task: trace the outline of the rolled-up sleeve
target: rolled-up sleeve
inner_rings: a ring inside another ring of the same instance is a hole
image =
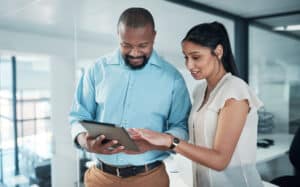
[[[89,68],[80,78],[77,85],[74,96],[73,101],[69,115],[69,122],[71,125],[71,132],[72,138],[75,143],[77,143],[76,140],[77,135],[83,132],[86,132],[85,128],[78,122],[81,120],[94,120],[95,118],[96,107],[95,94],[95,86],[94,73],[92,68]]]
[[[171,109],[169,115],[168,124],[168,128],[166,132],[165,130],[165,133],[169,133],[179,138],[184,140],[188,140],[189,137],[188,132],[188,125],[187,123],[189,114],[191,107],[191,103],[189,94],[185,83],[182,77],[178,76],[174,83],[174,87],[172,95],[172,100]]]

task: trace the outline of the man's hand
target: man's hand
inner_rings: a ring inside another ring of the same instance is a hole
[[[118,153],[123,152],[125,147],[123,146],[118,146],[118,141],[116,140],[110,140],[106,143],[105,143],[102,141],[106,138],[105,137],[104,135],[101,135],[95,138],[88,135],[90,134],[86,133],[82,133],[77,136],[77,140],[81,147],[82,147],[89,152],[91,152],[101,154],[114,154]]]

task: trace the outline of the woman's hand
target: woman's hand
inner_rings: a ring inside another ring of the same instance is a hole
[[[173,139],[171,135],[163,133],[156,132],[148,129],[142,129],[130,128],[132,129],[128,129],[128,131],[132,139],[137,140],[144,140],[148,142],[153,145],[158,146],[162,146],[167,148],[171,146],[172,140]]]
[[[148,141],[141,139],[137,140],[134,140],[135,143],[139,149],[139,151],[133,151],[124,149],[124,151],[123,152],[127,154],[141,154],[151,150],[154,150],[155,148],[156,147],[148,142]]]

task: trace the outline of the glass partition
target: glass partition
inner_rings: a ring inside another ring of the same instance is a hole
[[[43,63],[39,61],[37,62],[32,61],[22,68],[22,57],[16,59],[16,71],[12,72],[12,62],[8,55],[6,58],[2,57],[0,64],[1,77],[0,84],[0,112],[1,156],[1,182],[7,186],[22,185],[29,185],[30,181],[34,180],[35,172],[35,168],[40,164],[49,161],[51,157],[51,134],[49,121],[50,117],[50,101],[49,89],[41,88],[37,84],[49,85],[49,81],[45,81],[48,73],[49,75],[49,69],[45,69],[41,72],[32,69],[32,65],[35,63]],[[16,87],[16,106],[14,104],[12,95],[13,91],[12,87],[15,83]],[[16,124],[14,124],[13,108],[16,107]],[[35,75],[42,72],[44,80]],[[18,78],[13,82],[13,74],[15,74]],[[30,87],[27,85],[32,85],[34,79],[34,86]]]
[[[250,26],[249,37],[249,81],[250,85],[254,88],[259,96],[262,100],[265,106],[265,110],[272,118],[271,122],[273,127],[272,131],[267,131],[269,132],[294,133],[296,129],[300,126],[300,107],[299,100],[300,94],[299,90],[300,86],[300,68],[299,64],[300,52],[300,41],[296,39],[278,34],[274,32],[259,28],[254,26]],[[264,128],[262,123],[260,127]]]
[[[67,53],[68,47],[64,46],[58,42],[62,39],[62,34],[58,32],[61,28],[54,25],[60,21],[55,18],[53,7],[56,7],[58,2],[52,2],[52,4],[46,1],[22,1],[14,2],[7,0],[1,1],[0,14],[0,118],[0,186],[14,187],[43,186],[51,186],[51,172],[50,168],[52,156],[52,128],[50,122],[52,109],[51,108],[51,94],[50,77],[51,71],[50,56],[57,56]],[[15,56],[15,73],[12,72],[12,57]],[[14,106],[13,95],[16,95],[16,102]],[[73,39],[71,39],[71,47],[73,50]],[[13,112],[15,108],[16,114],[15,119]],[[13,82],[13,76],[17,77]],[[63,31],[67,34],[69,30]],[[15,86],[16,90],[11,89]],[[56,48],[60,45],[60,49]]]
[[[14,166],[14,162],[15,162],[14,158],[15,153],[14,144],[14,135],[12,119],[12,90],[12,65],[10,57],[8,56],[1,55],[0,60],[0,152],[0,180],[3,184],[10,176],[15,174],[17,171]]]

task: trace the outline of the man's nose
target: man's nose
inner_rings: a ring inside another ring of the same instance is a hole
[[[140,53],[138,48],[137,47],[133,47],[135,48],[132,48],[129,54],[134,57],[140,56],[139,55]]]

